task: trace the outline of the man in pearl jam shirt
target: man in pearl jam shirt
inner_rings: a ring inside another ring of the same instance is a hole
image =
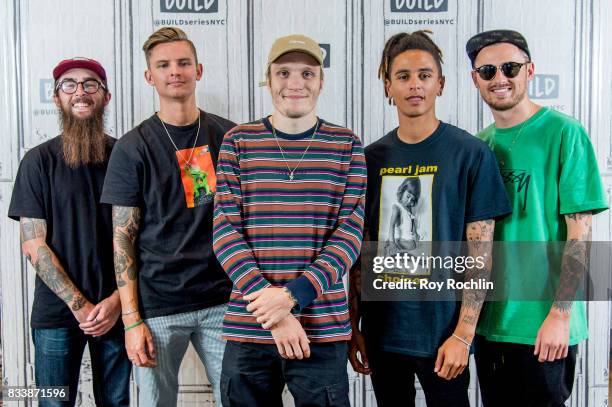
[[[190,342],[204,363],[216,400],[220,402],[219,379],[225,342],[221,338],[221,324],[232,285],[212,252],[212,226],[213,204],[216,187],[215,170],[218,152],[224,133],[235,125],[231,122],[197,108],[195,95],[196,83],[202,78],[202,65],[198,63],[195,47],[182,30],[166,26],[152,34],[143,46],[147,62],[145,79],[158,92],[161,110],[123,136],[118,142],[110,161],[101,201],[113,204],[115,271],[121,299],[127,353],[134,365],[140,404],[147,407],[176,405],[178,392],[178,374],[181,362]]]
[[[385,44],[378,75],[384,84],[385,94],[397,109],[399,127],[365,148],[368,176],[365,219],[366,240],[378,241],[378,254],[389,258],[397,253],[420,257],[429,243],[457,242],[466,239],[471,258],[489,258],[495,219],[508,213],[510,208],[494,156],[486,144],[465,131],[438,119],[436,115],[436,99],[442,95],[445,81],[442,71],[442,52],[425,30],[394,35]],[[428,406],[469,406],[468,392],[469,378],[468,362],[477,322],[486,291],[481,289],[463,289],[461,303],[455,299],[433,301],[431,296],[423,300],[391,301],[392,294],[388,292],[378,301],[362,301],[360,276],[371,272],[364,263],[362,270],[351,272],[351,318],[354,327],[349,359],[357,372],[371,375],[378,406],[411,405],[416,395],[414,381],[415,375],[422,386]],[[466,282],[476,282],[489,277],[490,260],[484,268],[472,267],[465,270],[464,277],[442,266],[420,266],[415,274],[394,268],[384,275],[390,278],[418,278],[439,286],[448,279],[464,278]]]

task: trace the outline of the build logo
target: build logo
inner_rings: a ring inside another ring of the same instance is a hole
[[[448,11],[448,0],[390,0],[391,4],[391,12],[444,12]]]
[[[330,44],[319,44],[320,47],[323,54],[323,68],[329,68],[330,66]]]
[[[529,83],[528,92],[530,99],[554,99],[559,97],[559,75],[551,75],[535,74],[533,80]]]
[[[40,79],[39,83],[39,87],[40,103],[53,103],[53,91],[54,81],[51,79]]]
[[[214,13],[218,12],[218,4],[219,0],[160,0],[160,8],[161,12],[178,13]]]

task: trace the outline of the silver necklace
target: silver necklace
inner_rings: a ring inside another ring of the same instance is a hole
[[[161,123],[165,131],[167,136],[171,142],[181,159],[184,161],[185,165],[189,166],[193,155],[196,144],[198,139],[200,128],[200,114],[198,114],[198,126],[196,134],[194,141],[188,160],[185,160],[183,156],[174,142],[163,120],[157,116]]]
[[[528,119],[523,122],[523,123],[520,128],[518,133],[515,135],[511,141],[510,146],[505,148],[509,155],[511,152],[513,147],[517,141],[520,136],[525,125],[529,119]],[[505,166],[505,162],[502,158],[502,160],[500,160],[500,166],[503,167]],[[495,138],[497,138],[497,131],[495,131]]]
[[[285,156],[284,150],[281,147],[276,134],[275,128],[271,121],[270,122],[272,129],[273,135],[286,166],[288,171],[290,181],[294,181],[294,174],[295,172],[301,164],[313,141],[317,131],[319,122],[318,118],[314,130],[312,134],[308,145],[297,164],[292,171]]]

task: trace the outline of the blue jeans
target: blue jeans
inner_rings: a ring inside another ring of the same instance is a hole
[[[286,383],[294,399],[296,407],[315,406],[326,407],[349,407],[349,388],[347,370],[347,342],[310,343],[311,355],[308,359],[284,359],[279,355],[276,345],[227,341],[221,376],[221,393],[224,407],[260,406],[271,407],[282,407],[282,392]]]
[[[125,351],[123,330],[116,326],[111,331],[100,337],[87,336],[77,327],[72,328],[32,329],[32,335],[35,348],[35,378],[37,387],[48,386],[69,386],[69,401],[39,400],[39,407],[74,406],[77,392],[82,357],[85,345],[89,345],[92,368],[94,397],[97,405],[102,406],[129,406],[129,384],[131,365]]]

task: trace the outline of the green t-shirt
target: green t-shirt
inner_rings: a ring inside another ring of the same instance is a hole
[[[577,120],[557,111],[543,107],[527,121],[510,128],[498,129],[493,124],[476,135],[489,144],[495,153],[513,210],[512,214],[498,221],[495,228],[495,241],[565,241],[567,233],[564,215],[584,211],[600,212],[608,208],[595,156],[588,134]],[[481,315],[477,332],[492,341],[508,342],[533,345],[540,327],[551,307],[552,301],[516,301],[488,302]],[[509,254],[494,257],[493,276],[502,272],[507,291],[518,290],[527,285],[541,287],[543,292],[557,286],[561,267],[561,252],[551,255],[542,244],[541,256],[531,253],[530,263],[539,267],[525,267],[522,257]],[[585,303],[577,301],[573,304],[570,322],[570,345],[576,344],[588,337]],[[553,247],[562,252],[563,244],[548,246],[549,251]]]

